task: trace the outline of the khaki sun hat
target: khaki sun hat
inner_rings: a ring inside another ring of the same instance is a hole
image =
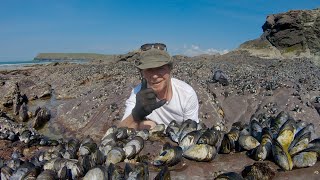
[[[146,51],[141,52],[141,54],[139,60],[140,61],[136,61],[135,66],[140,69],[144,69],[160,67],[164,65],[172,63],[172,61],[171,57],[165,50],[161,50],[153,48]]]

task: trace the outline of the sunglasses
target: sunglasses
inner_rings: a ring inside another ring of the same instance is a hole
[[[139,48],[143,51],[146,51],[151,49],[153,48],[161,50],[165,50],[166,52],[167,48],[166,45],[162,43],[146,43],[148,44],[144,44]]]

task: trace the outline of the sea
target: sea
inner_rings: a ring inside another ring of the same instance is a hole
[[[62,62],[75,63],[80,64],[89,62],[86,60],[28,60],[14,61],[10,61],[0,60],[0,70],[11,70],[27,68],[34,65],[41,64],[48,64],[56,62]]]

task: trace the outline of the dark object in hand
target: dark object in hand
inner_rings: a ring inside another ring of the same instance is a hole
[[[136,104],[132,111],[132,115],[135,121],[141,121],[154,110],[160,107],[166,103],[166,100],[162,100],[157,102],[155,93],[151,88],[147,88],[147,83],[146,79],[143,78],[141,84],[141,90],[137,93],[136,98]]]

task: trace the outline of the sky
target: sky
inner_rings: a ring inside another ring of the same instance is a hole
[[[171,55],[181,54],[191,56],[208,53],[225,53],[236,48],[245,41],[258,38],[262,33],[262,27],[268,15],[301,9],[314,9],[320,7],[320,0],[99,0],[0,0],[0,61],[12,61],[31,60],[39,53],[47,52],[82,53],[123,54],[139,48],[142,44],[158,42],[165,43]]]

